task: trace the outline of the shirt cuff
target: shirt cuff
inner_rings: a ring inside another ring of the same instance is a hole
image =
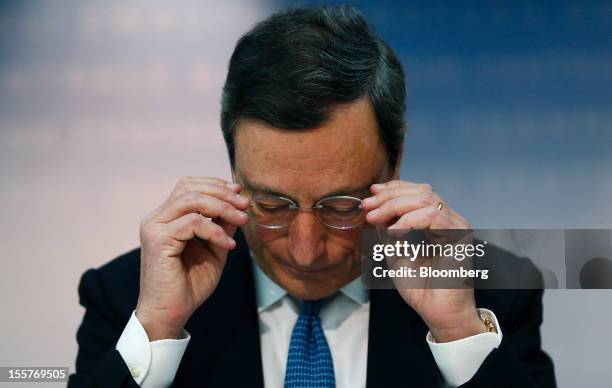
[[[169,387],[173,381],[184,353],[191,337],[184,329],[180,339],[167,339],[150,342],[145,330],[133,312],[117,343],[116,348],[127,365],[134,380],[142,388],[157,387]]]
[[[488,313],[491,317],[497,333],[487,332],[458,340],[444,343],[435,343],[430,331],[425,338],[443,377],[450,386],[456,387],[469,381],[476,373],[484,361],[491,351],[499,346],[502,340],[502,334],[500,326],[494,313],[487,309],[478,309],[479,313]]]

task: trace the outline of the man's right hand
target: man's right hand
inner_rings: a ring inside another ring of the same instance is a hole
[[[140,291],[136,312],[136,316],[145,329],[150,341],[179,338],[185,324],[192,314],[212,293],[216,287],[223,271],[229,250],[235,248],[236,244],[232,237],[238,227],[249,222],[245,211],[249,205],[248,199],[240,194],[241,189],[239,185],[217,178],[195,177],[183,177],[166,201],[146,217],[140,225],[141,255]]]

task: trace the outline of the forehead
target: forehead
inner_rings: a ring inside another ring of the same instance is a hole
[[[236,173],[250,182],[299,198],[312,198],[339,190],[361,187],[373,181],[385,167],[387,162],[387,153],[379,134],[377,122],[371,103],[365,98],[335,108],[328,121],[319,127],[306,130],[291,130],[275,128],[260,121],[243,120],[235,131],[235,163]]]

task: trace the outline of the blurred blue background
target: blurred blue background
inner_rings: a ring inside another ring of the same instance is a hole
[[[429,182],[478,228],[526,227],[571,228],[612,227],[612,54],[612,3],[608,1],[384,1],[352,1],[372,23],[377,31],[399,54],[406,69],[408,94],[407,119],[409,125],[402,174],[405,179]],[[285,2],[291,4],[342,4],[342,2]]]
[[[80,274],[138,245],[139,221],[165,198],[181,175],[231,176],[219,126],[219,100],[227,64],[237,39],[257,21],[289,5],[321,3],[272,0],[242,1],[184,0],[30,1],[0,1],[0,245],[3,249],[0,276],[0,366],[73,366],[76,349],[75,333],[83,312],[78,303],[76,290]],[[402,171],[403,179],[428,182],[476,228],[612,228],[612,52],[612,1],[349,1],[361,10],[383,38],[398,52],[406,68],[408,95],[407,121],[409,125]],[[612,380],[608,353],[612,349],[610,291],[546,291],[543,346],[554,357],[560,387],[609,387]]]

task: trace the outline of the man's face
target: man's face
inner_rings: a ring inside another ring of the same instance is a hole
[[[235,180],[242,185],[244,194],[251,198],[259,194],[275,194],[291,199],[301,207],[312,207],[318,200],[334,195],[346,195],[362,198],[369,196],[369,186],[373,183],[386,181],[392,178],[393,172],[388,168],[387,153],[379,133],[374,111],[370,101],[364,98],[338,107],[332,113],[330,120],[320,127],[307,130],[288,130],[271,127],[260,121],[242,120],[235,133]],[[314,213],[309,211],[299,211],[288,226],[280,229],[266,229],[252,221],[243,228],[249,247],[264,272],[291,295],[300,299],[319,299],[330,295],[357,277],[360,273],[359,236],[361,226],[353,229],[333,229],[321,223]]]

